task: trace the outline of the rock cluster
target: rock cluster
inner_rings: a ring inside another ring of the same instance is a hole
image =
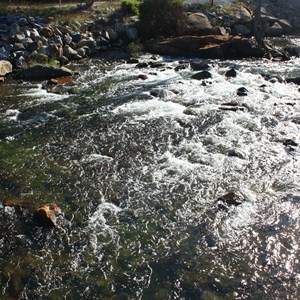
[[[188,33],[189,34],[225,34],[247,36],[252,36],[254,33],[254,17],[251,11],[250,11],[245,7],[241,6],[235,10],[230,14],[222,10],[218,10],[198,12],[191,13],[187,16],[187,20],[185,25],[184,34]],[[269,37],[275,37],[290,33],[293,31],[293,27],[287,19],[278,18],[268,13],[263,8],[261,17],[263,25],[265,29],[265,35]]]
[[[17,16],[0,16],[0,60],[6,60],[11,62],[15,68],[20,68],[26,66],[27,62],[46,64],[51,60],[57,60],[61,65],[65,65],[71,60],[78,60],[92,55],[98,51],[102,51],[106,50],[113,45],[119,45],[125,41],[131,41],[137,39],[137,30],[132,25],[136,21],[132,20],[131,25],[119,25],[111,26],[104,21],[88,21],[83,24],[79,23],[74,27],[51,24],[47,23],[44,19],[39,17]]]

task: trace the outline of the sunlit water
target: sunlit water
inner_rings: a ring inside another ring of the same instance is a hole
[[[81,70],[69,92],[61,95],[48,92],[39,84],[7,82],[0,86],[1,140],[1,198],[3,203],[8,200],[30,203],[34,206],[44,203],[56,203],[62,210],[56,229],[47,229],[35,226],[30,209],[0,205],[0,268],[2,297],[16,296],[20,299],[299,299],[300,295],[300,205],[299,138],[300,110],[298,85],[282,83],[280,78],[300,76],[300,59],[287,62],[251,61],[209,61],[212,78],[202,81],[191,79],[193,72],[189,67],[175,72],[180,61],[160,57],[164,67],[138,69],[135,65],[122,62],[107,63],[97,59],[74,67]],[[242,205],[220,208],[218,198],[229,192],[234,192],[242,196]],[[237,70],[237,78],[227,78],[223,75],[231,66]],[[246,96],[238,96],[236,90],[244,86],[248,91]],[[152,61],[151,56],[142,56],[141,61]],[[260,74],[277,76],[270,80]],[[144,80],[137,78],[142,74],[148,77]],[[237,107],[236,111],[223,109]]]

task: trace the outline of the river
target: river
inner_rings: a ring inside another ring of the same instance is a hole
[[[0,249],[1,299],[240,299],[300,299],[300,281],[300,189],[299,154],[300,94],[298,85],[284,83],[280,78],[300,76],[300,59],[283,62],[271,62],[267,60],[221,61],[208,61],[212,78],[198,81],[190,77],[196,72],[188,66],[189,60],[145,55],[139,58],[140,62],[152,62],[156,67],[139,68],[123,61],[88,60],[72,67],[80,72],[66,94],[48,93],[40,83],[8,81],[0,85],[0,156],[0,195],[2,203],[8,200],[26,204],[20,207],[11,207],[0,204]],[[37,207],[42,203],[55,203],[61,210],[57,228],[37,227],[26,205]],[[229,204],[220,197],[232,193],[239,195],[240,203]],[[238,76],[229,79],[223,74],[234,67]],[[244,96],[237,96],[237,90],[242,87],[246,88]]]

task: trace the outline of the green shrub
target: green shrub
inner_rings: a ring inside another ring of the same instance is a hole
[[[180,34],[181,28],[184,18],[183,0],[144,0],[140,6],[140,22],[141,20],[140,30],[141,36],[145,38],[150,38],[160,36],[172,36]]]
[[[139,15],[139,7],[141,3],[139,0],[123,0],[121,4],[121,8],[125,13],[136,14],[134,15]]]

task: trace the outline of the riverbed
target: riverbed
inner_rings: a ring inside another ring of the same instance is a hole
[[[298,85],[285,83],[284,78],[300,76],[300,59],[283,62],[271,62],[267,60],[213,61],[192,60],[196,64],[207,63],[211,78],[196,81],[190,77],[199,71],[192,70],[189,59],[142,55],[138,63],[147,63],[142,67],[121,60],[113,61],[98,59],[88,60],[71,66],[80,73],[61,95],[46,89],[44,83],[7,81],[0,85],[0,156],[0,196],[3,203],[9,200],[24,205],[10,207],[0,204],[0,252],[1,296],[28,299],[299,299],[300,277],[299,250],[300,234],[300,189],[299,154],[300,94]],[[36,226],[28,206],[37,206],[43,203],[55,203],[61,210],[56,229]],[[239,203],[226,203],[222,197],[231,193],[239,196]],[[236,69],[237,77],[226,77],[225,73],[232,68]],[[244,88],[244,95],[236,94],[239,88]]]

